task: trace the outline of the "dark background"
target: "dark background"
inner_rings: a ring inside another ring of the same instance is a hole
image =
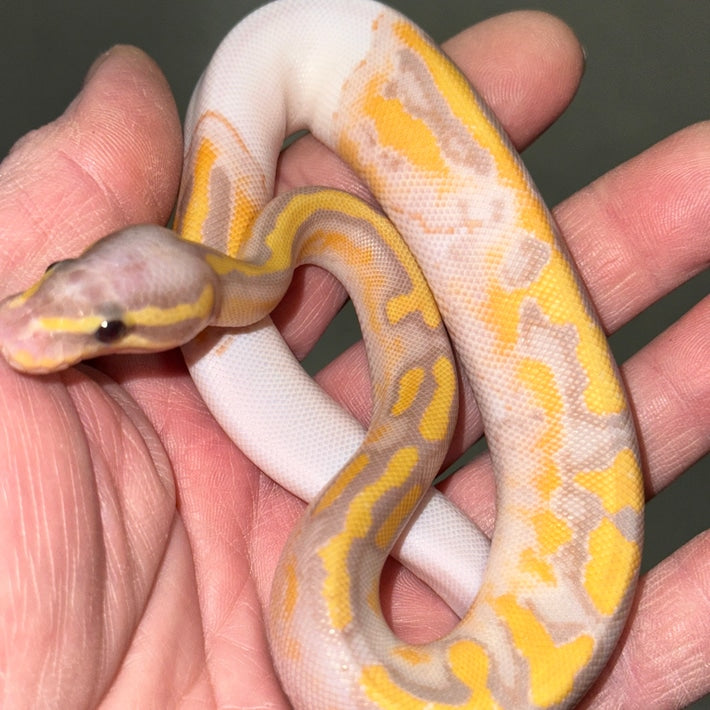
[[[706,0],[599,0],[595,2],[546,0],[521,5],[513,0],[481,0],[477,2],[396,0],[389,3],[409,15],[439,41],[490,15],[529,6],[559,15],[571,25],[588,51],[587,69],[579,94],[566,114],[525,154],[525,160],[549,205],[554,205],[600,175],[684,126],[710,117],[710,2]],[[0,154],[4,155],[19,136],[57,116],[75,94],[91,61],[114,43],[132,43],[145,49],[163,67],[183,112],[193,86],[219,40],[233,24],[260,3],[246,0],[176,0],[170,3],[145,0],[65,0],[27,0],[23,3],[6,3],[1,14],[0,43],[3,68],[0,86]],[[644,569],[648,569],[710,524],[710,462],[707,456],[648,505]],[[709,293],[710,281],[707,271],[645,312],[611,339],[617,358],[621,363]],[[312,371],[359,337],[350,310],[346,309],[327,333],[323,346],[307,360]],[[710,708],[708,697],[691,707]]]

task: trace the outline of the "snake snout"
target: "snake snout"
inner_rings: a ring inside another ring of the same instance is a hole
[[[51,356],[50,349],[45,350],[48,345],[46,335],[34,327],[34,320],[21,293],[0,301],[0,352],[14,369],[29,372],[48,372],[57,368],[50,365]]]

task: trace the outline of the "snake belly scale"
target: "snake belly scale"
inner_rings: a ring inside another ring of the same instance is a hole
[[[267,616],[270,645],[284,690],[296,708],[560,708],[573,706],[597,677],[618,640],[633,593],[642,545],[643,488],[633,422],[620,379],[591,305],[549,213],[508,140],[485,105],[453,65],[418,28],[396,12],[369,0],[278,0],[256,11],[229,32],[199,82],[187,114],[185,168],[174,233],[154,226],[134,226],[103,239],[79,258],[52,266],[34,287],[0,304],[0,342],[4,356],[19,370],[45,373],[102,353],[158,350],[185,344],[188,362],[205,399],[227,430],[252,427],[244,450],[280,447],[278,426],[224,420],[240,416],[230,404],[230,369],[248,368],[255,383],[287,390],[294,367],[278,358],[263,366],[264,355],[249,337],[272,328],[264,318],[283,295],[295,263],[317,263],[334,272],[347,286],[360,316],[372,376],[374,411],[366,437],[309,507],[288,542],[278,566]],[[412,646],[394,637],[379,608],[379,571],[437,473],[455,423],[458,379],[446,332],[482,413],[497,479],[498,516],[485,575],[475,600],[451,633],[429,644]],[[306,128],[333,150],[365,181],[385,215],[342,192],[317,187],[272,198],[278,153],[286,134]],[[251,326],[215,336],[211,327]],[[304,407],[315,407],[305,384],[300,396]]]

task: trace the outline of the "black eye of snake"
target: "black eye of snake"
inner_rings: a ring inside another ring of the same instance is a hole
[[[119,319],[106,319],[101,322],[95,333],[96,339],[103,343],[112,343],[122,338],[127,333],[127,327],[123,321]]]

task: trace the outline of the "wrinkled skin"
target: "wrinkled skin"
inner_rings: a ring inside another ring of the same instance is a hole
[[[302,505],[263,476],[234,447],[204,409],[177,352],[143,358],[113,358],[44,378],[23,377],[0,362],[0,406],[3,471],[0,497],[1,705],[72,707],[170,707],[177,706],[288,707],[271,668],[263,627],[263,612],[277,555]],[[179,121],[164,78],[150,60],[135,49],[114,49],[94,66],[80,95],[58,121],[22,139],[5,162],[0,177],[0,235],[3,296],[21,290],[40,275],[48,263],[77,254],[102,235],[133,222],[165,222],[173,205],[180,171],[181,141]],[[710,124],[684,129],[603,177],[559,206],[555,214],[610,333],[708,263],[710,228]],[[643,578],[620,651],[587,700],[587,707],[679,708],[709,689],[710,627],[697,621],[710,616],[710,534],[701,534]],[[519,147],[527,145],[564,109],[574,92],[582,72],[582,53],[571,32],[556,20],[536,13],[517,13],[488,21],[454,39],[446,48],[490,102]],[[708,450],[710,369],[710,299],[705,299],[622,367],[640,426],[650,498]],[[296,352],[306,353],[341,302],[342,291],[315,269],[302,271],[276,318]],[[410,640],[429,639],[452,624],[451,614],[407,574],[391,567],[384,585],[385,602],[397,630]],[[282,160],[279,189],[324,182],[352,189],[353,177],[311,140],[298,142]],[[328,390],[365,420],[369,404],[363,353],[358,346],[328,367],[320,378]],[[447,492],[489,531],[493,518],[491,470],[485,458],[446,483]],[[479,419],[469,397],[458,445],[479,433]]]

